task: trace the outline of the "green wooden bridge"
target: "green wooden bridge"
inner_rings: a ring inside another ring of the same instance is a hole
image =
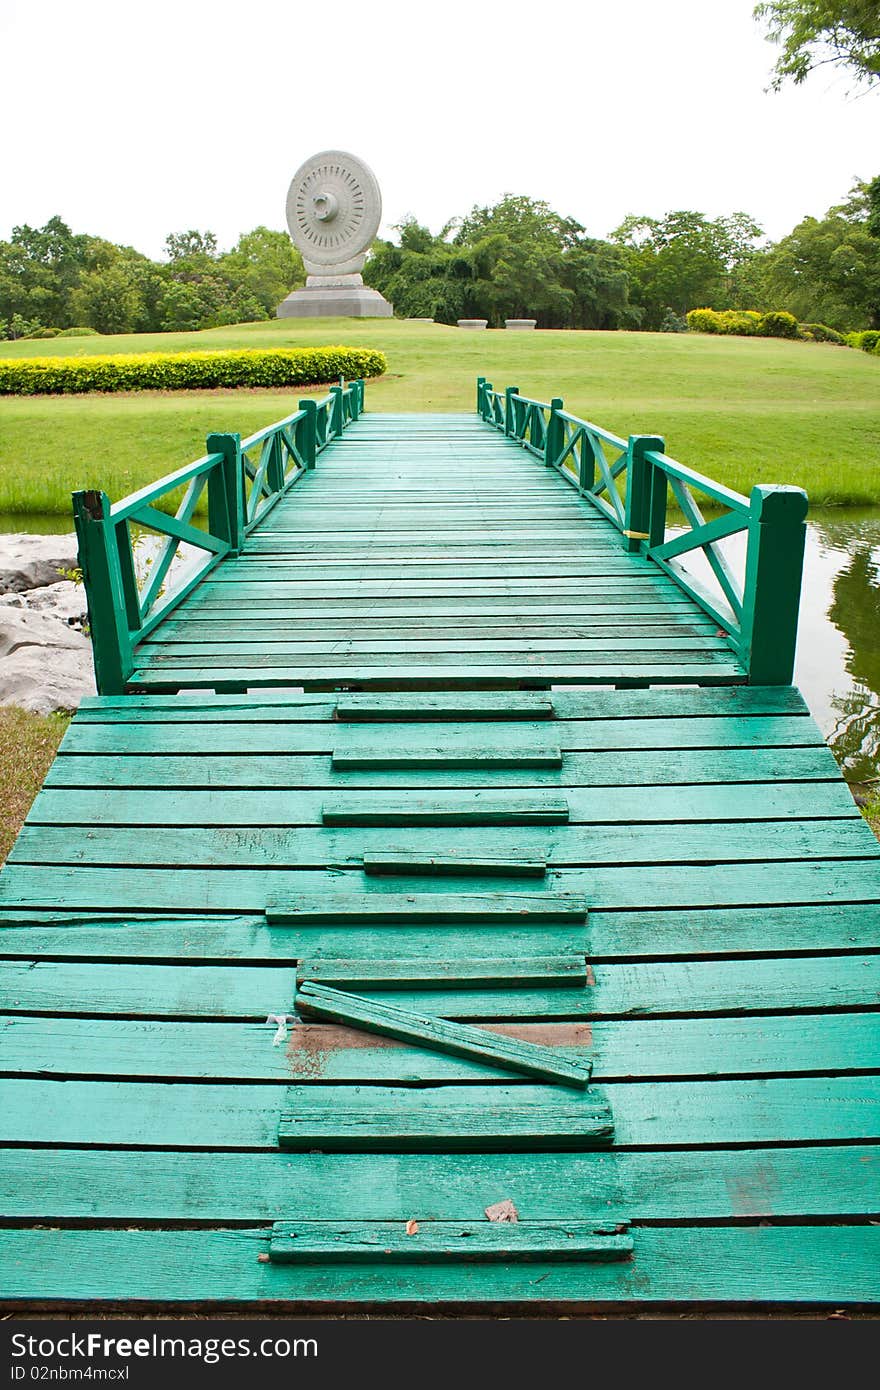
[[[74,500],[100,695],[82,702],[0,879],[3,1031],[0,1303],[13,1310],[80,1306],[603,1310],[873,1305],[880,1294],[880,854],[791,678],[807,505],[799,489],[759,486],[745,499],[668,456],[659,436],[619,437],[563,409],[479,379],[473,415],[369,414],[363,382],[343,383],[253,437],[210,435],[205,457],[121,502],[82,492]],[[143,530],[162,538],[144,558]]]

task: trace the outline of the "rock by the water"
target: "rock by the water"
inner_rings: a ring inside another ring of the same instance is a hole
[[[96,693],[90,640],[82,631],[87,603],[82,586],[60,578],[59,570],[73,568],[77,562],[75,537],[18,535],[0,536],[0,704],[13,705],[41,714],[76,708],[83,696]]]
[[[40,535],[14,534],[0,535],[0,594],[28,591],[38,587],[51,585],[60,579],[62,571],[74,568],[77,564],[77,543],[75,535],[71,533],[63,535]]]

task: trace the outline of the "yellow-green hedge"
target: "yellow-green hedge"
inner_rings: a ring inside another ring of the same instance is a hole
[[[156,390],[189,390],[244,387],[284,387],[331,383],[343,376],[348,380],[379,376],[387,370],[386,356],[378,351],[339,346],[321,348],[187,352],[0,359],[0,393],[21,395]]]

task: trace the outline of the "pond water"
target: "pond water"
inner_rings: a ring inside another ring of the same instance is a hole
[[[810,515],[795,678],[848,779],[857,783],[876,774],[880,758],[880,510],[818,509]],[[16,531],[50,534],[73,530],[66,517],[0,514],[0,533]]]

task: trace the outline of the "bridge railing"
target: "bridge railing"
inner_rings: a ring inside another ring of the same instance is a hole
[[[807,496],[800,488],[758,484],[748,498],[667,456],[662,437],[633,434],[625,440],[566,411],[561,397],[544,402],[522,396],[516,386],[497,391],[483,378],[477,378],[477,410],[481,418],[554,468],[621,533],[624,549],[654,562],[719,625],[754,684],[789,684],[793,674],[804,551]],[[740,573],[720,543],[739,534],[746,538]],[[698,559],[699,574],[682,562],[686,556]],[[670,498],[677,509],[672,527],[668,515]],[[706,518],[696,495],[713,514]]]
[[[334,385],[324,398],[304,398],[295,412],[243,440],[235,433],[209,434],[206,456],[169,474],[115,504],[100,490],[73,493],[73,511],[88,610],[98,691],[103,694],[121,693],[134,665],[134,650],[222,559],[239,554],[246,537],[288,490],[316,463],[318,455],[358,419],[364,408],[364,381]],[[183,544],[190,548],[176,584],[170,572]],[[194,525],[193,517],[207,501],[206,527]],[[158,543],[144,556],[142,541],[148,531]]]

